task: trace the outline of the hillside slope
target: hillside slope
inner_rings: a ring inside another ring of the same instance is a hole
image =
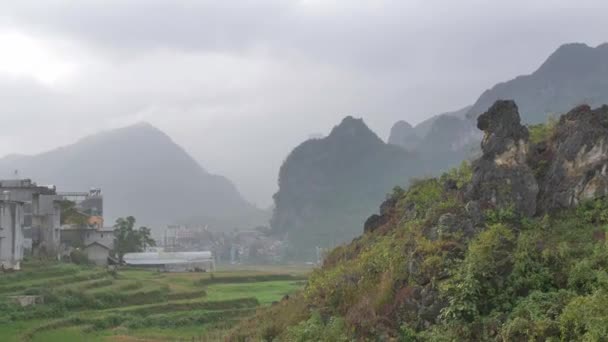
[[[85,138],[74,144],[34,156],[11,156],[0,160],[0,174],[7,176],[14,170],[19,170],[21,176],[30,178],[40,184],[55,184],[60,191],[87,191],[92,187],[101,187],[104,194],[104,214],[107,224],[111,225],[117,217],[132,215],[138,219],[138,223],[159,227],[177,221],[194,220],[217,229],[248,228],[264,222],[264,214],[243,199],[233,184],[224,177],[208,173],[179,146],[174,143],[166,134],[148,124],[143,123],[102,133]]]
[[[407,190],[396,189],[363,235],[349,244],[335,249],[327,257],[322,268],[313,273],[304,291],[258,313],[256,318],[242,323],[232,334],[233,341],[245,339],[304,341],[314,340],[487,341],[601,341],[608,339],[608,245],[606,239],[608,220],[608,176],[605,171],[608,166],[608,148],[604,141],[608,135],[608,105],[592,111],[588,106],[577,107],[555,123],[528,127],[521,125],[517,106],[511,101],[499,101],[477,119],[477,127],[484,132],[481,157],[471,165],[465,164],[439,177],[418,181]]]
[[[306,141],[295,149],[287,158],[280,170],[279,179],[279,189],[275,196],[275,209],[271,224],[274,234],[286,235],[297,258],[313,259],[315,255],[315,247],[330,247],[349,240],[361,233],[360,223],[375,210],[376,206],[395,185],[407,184],[409,176],[415,174],[419,171],[415,156],[395,146],[387,145],[366,126],[362,120],[347,117],[325,138]]]

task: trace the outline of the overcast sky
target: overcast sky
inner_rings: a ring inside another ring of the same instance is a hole
[[[314,133],[327,133],[345,114],[364,118],[370,127],[385,139],[392,124],[402,118],[414,124],[438,112],[454,110],[474,102],[481,92],[495,83],[534,71],[557,46],[569,42],[583,42],[594,46],[608,40],[608,0],[522,0],[496,1],[410,0],[388,1],[333,0],[187,1],[171,0],[105,1],[1,0],[0,5],[0,155],[12,153],[37,153],[70,143],[87,134],[146,120],[171,136],[208,170],[231,178],[247,199],[261,206],[270,206],[279,166],[291,149]]]

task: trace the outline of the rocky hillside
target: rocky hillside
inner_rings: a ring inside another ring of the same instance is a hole
[[[34,156],[14,156],[0,159],[0,175],[11,176],[13,170],[19,170],[21,176],[30,178],[41,184],[54,184],[62,191],[87,191],[92,187],[101,187],[104,195],[104,213],[106,224],[111,225],[117,217],[134,215],[140,223],[157,227],[177,221],[197,221],[217,229],[248,228],[264,223],[265,214],[252,206],[242,198],[233,184],[226,178],[208,173],[179,146],[174,143],[166,134],[148,124],[140,124],[87,137],[74,144]]]
[[[410,175],[417,174],[419,170],[415,156],[395,146],[386,144],[367,127],[362,120],[347,117],[325,138],[306,141],[295,149],[287,158],[280,170],[279,179],[279,190],[275,195],[275,209],[271,224],[273,233],[288,237],[295,258],[311,260],[315,259],[315,247],[330,247],[349,240],[361,233],[360,223],[376,209],[377,205],[396,184],[406,185]]]
[[[240,325],[233,333],[233,340],[246,339],[305,341],[313,340],[452,341],[601,341],[608,339],[608,247],[606,240],[608,221],[608,202],[605,197],[608,190],[608,105],[594,110],[587,106],[579,106],[555,122],[527,127],[523,125],[515,101],[498,101],[477,119],[477,126],[483,133],[480,158],[435,178],[418,181],[406,190],[398,189],[381,205],[381,211],[367,220],[364,234],[347,245],[335,249],[327,257],[322,268],[314,272],[304,290],[259,313],[257,317]]]

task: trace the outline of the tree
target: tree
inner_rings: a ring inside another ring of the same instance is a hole
[[[130,216],[126,218],[120,218],[116,220],[116,224],[114,226],[114,234],[115,238],[114,245],[114,253],[118,256],[120,263],[124,262],[123,258],[126,253],[139,252],[144,251],[147,246],[155,246],[155,242],[151,237],[151,232],[149,228],[141,226],[137,229],[133,229],[136,221],[134,217]]]
[[[71,224],[79,226],[85,226],[89,223],[87,221],[88,215],[82,213],[77,210],[75,206],[76,206],[75,202],[68,200],[61,200],[59,202],[61,213],[60,218],[60,222],[62,225],[67,224]]]

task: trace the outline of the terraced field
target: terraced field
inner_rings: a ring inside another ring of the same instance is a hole
[[[235,322],[254,313],[257,307],[270,304],[302,287],[309,269],[305,268],[269,267],[258,269],[251,267],[244,269],[232,268],[210,273],[160,273],[147,270],[125,269],[113,272],[100,268],[85,267],[67,264],[25,263],[21,272],[0,275],[0,341],[68,342],[73,341],[218,341]],[[44,304],[23,308],[11,302],[10,297],[17,295],[41,295],[44,299]]]

